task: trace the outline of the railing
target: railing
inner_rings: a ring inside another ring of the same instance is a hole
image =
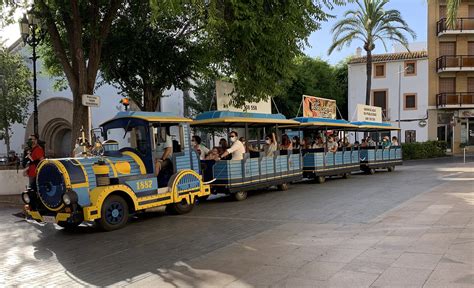
[[[455,92],[451,93],[443,93],[437,94],[437,107],[454,106],[458,106],[460,107],[468,105],[474,105],[474,92]]]
[[[468,30],[474,30],[474,18],[472,17],[466,17],[464,18],[456,18],[456,21],[454,27],[450,27],[447,23],[447,19],[445,18],[440,19],[437,23],[437,35],[447,32],[452,31],[456,31],[462,32]]]
[[[444,70],[448,68],[457,68],[461,70],[464,68],[474,68],[474,55],[447,55],[439,57],[438,57],[436,61],[436,65],[437,71]]]

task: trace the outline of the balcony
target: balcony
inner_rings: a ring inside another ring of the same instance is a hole
[[[472,17],[468,17],[464,18],[456,18],[456,23],[453,28],[452,28],[447,25],[447,19],[445,18],[440,19],[437,23],[437,36],[447,35],[468,34],[474,34],[474,18]]]
[[[436,63],[436,68],[438,73],[443,72],[449,72],[470,71],[474,71],[474,55],[448,55],[437,58]]]
[[[437,108],[474,108],[474,92],[454,92],[452,93],[441,93],[436,95],[437,103]]]

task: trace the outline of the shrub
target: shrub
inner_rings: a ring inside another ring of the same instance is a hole
[[[404,143],[402,144],[403,158],[404,160],[417,159],[424,159],[428,158],[441,157],[446,155],[447,143],[444,141],[425,141],[427,142]]]

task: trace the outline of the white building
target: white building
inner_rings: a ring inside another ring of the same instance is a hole
[[[39,121],[39,131],[40,139],[46,142],[46,150],[47,156],[54,157],[58,157],[69,156],[71,152],[72,104],[72,94],[70,90],[57,91],[53,89],[54,79],[47,75],[42,68],[41,57],[37,62],[37,88],[39,92],[38,109]],[[122,98],[117,89],[110,85],[103,85],[96,89],[94,94],[101,97],[101,108],[92,108],[92,121],[93,127],[97,127],[103,122],[113,117],[118,111],[123,110],[123,106],[119,103]],[[31,103],[29,109],[31,116],[27,121],[26,127],[21,124],[15,124],[12,126],[11,149],[18,153],[22,151],[22,147],[28,137],[33,131],[33,103]],[[166,112],[174,112],[181,116],[184,112],[183,91],[171,89],[165,92],[161,102],[161,111]],[[28,67],[32,68],[32,62],[29,58],[31,55],[31,49],[23,46],[21,39],[11,45],[10,50],[23,55]],[[7,154],[7,149],[4,141],[0,141],[0,154]],[[99,78],[97,82],[101,82]]]
[[[398,120],[401,119],[401,142],[420,142],[428,140],[428,128],[426,124],[428,104],[428,56],[426,49],[408,52],[396,48],[394,53],[373,55],[372,81],[371,92],[371,105],[382,107],[384,121],[389,122],[394,126],[398,126]],[[361,57],[361,51],[359,47],[355,56],[350,61],[348,67],[348,113],[350,121],[355,121],[356,104],[365,104],[366,90],[366,57]],[[423,48],[423,44],[416,43],[415,49]]]

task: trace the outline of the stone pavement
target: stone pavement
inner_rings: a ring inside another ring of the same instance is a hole
[[[50,225],[43,226],[12,218],[13,209],[0,211],[0,286],[71,286],[194,287],[474,287],[474,164],[441,163],[436,160],[403,166],[393,173],[382,172],[372,176],[356,175],[350,179],[330,181],[322,185],[308,184],[295,185],[287,192],[267,192],[256,195],[243,202],[213,201],[206,203],[188,215],[173,217],[161,217],[156,213],[135,220],[124,229],[107,234],[85,226],[76,234],[65,233]]]
[[[444,178],[447,182],[407,202],[366,224],[351,225],[335,224],[286,223],[189,261],[177,263],[172,267],[117,284],[138,287],[347,287],[474,287],[474,168],[447,168],[454,172]]]

